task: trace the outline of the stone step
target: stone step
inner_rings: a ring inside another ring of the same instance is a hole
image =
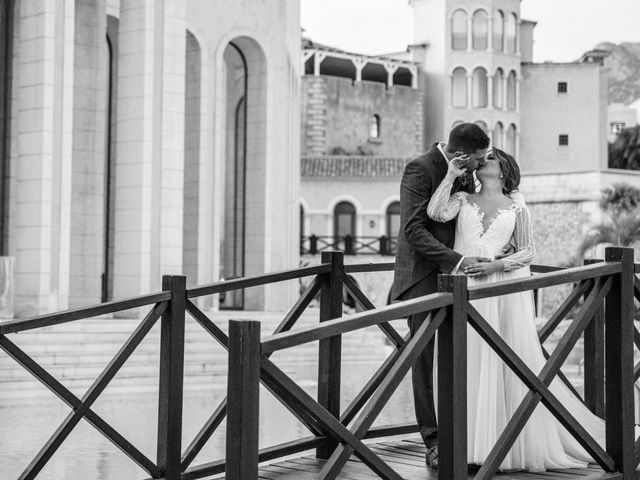
[[[87,366],[91,365],[106,366],[113,358],[116,352],[104,352],[94,351],[93,353],[87,352],[62,352],[33,355],[34,359],[42,366],[49,370],[63,367],[81,365]],[[185,353],[185,364],[204,363],[220,363],[227,364],[227,352],[219,348],[213,348],[209,345],[198,345],[198,349],[188,349]],[[136,351],[127,361],[125,365],[155,363],[159,362],[159,346],[155,348],[146,350],[142,349]],[[0,361],[0,381],[2,380],[4,371],[16,368],[16,362],[7,356],[1,356]],[[297,353],[295,357],[297,362],[305,361],[312,361],[317,358],[317,349]]]
[[[84,392],[95,380],[141,322],[141,319],[118,319],[106,317],[98,317],[6,335],[51,374],[74,392]],[[192,319],[188,318],[186,323],[185,344],[185,387],[194,388],[226,385],[227,352],[214,338]],[[149,390],[158,384],[160,328],[158,322],[127,361],[110,385],[108,389],[137,390]],[[46,389],[25,370],[6,354],[0,352],[0,398],[48,394]],[[317,361],[318,347],[316,342],[273,354],[273,360],[287,371],[301,372],[307,377],[309,371],[315,371]],[[380,333],[374,328],[343,336],[343,345],[356,346],[357,354],[350,354],[347,348],[344,353],[344,361],[367,362],[367,351],[376,352],[371,358],[379,356],[377,350],[382,344]],[[207,315],[225,332],[230,318],[261,320],[263,336],[269,335],[283,319],[285,313],[257,312],[208,312]],[[318,324],[317,308],[301,317],[296,328]]]
[[[20,399],[36,396],[41,397],[46,396],[55,397],[52,393],[30,375],[28,378],[23,378],[1,383],[0,394],[0,400],[13,398]],[[124,393],[139,391],[152,391],[158,389],[158,376],[156,370],[155,375],[143,376],[134,376],[118,375],[108,386],[103,394]],[[221,388],[226,385],[226,375],[218,375],[207,372],[203,373],[193,372],[184,377],[184,390]],[[60,381],[64,386],[78,396],[82,396],[93,383],[94,379],[84,378],[68,378]]]

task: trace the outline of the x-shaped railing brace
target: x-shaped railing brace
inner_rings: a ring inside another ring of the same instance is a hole
[[[147,315],[114,357],[94,382],[81,399],[75,395],[50,374],[34,360],[4,335],[0,335],[0,347],[17,362],[57,396],[73,409],[30,463],[21,476],[19,480],[32,480],[36,477],[65,439],[80,421],[83,417],[127,456],[156,479],[161,476],[161,472],[157,465],[136,448],[90,408],[144,338],[168,306],[168,302],[163,302],[156,305]]]
[[[614,471],[616,466],[612,458],[570,414],[563,404],[550,392],[549,386],[582,333],[611,288],[613,279],[609,278],[603,283],[597,282],[569,328],[543,368],[538,376],[530,369],[486,321],[473,306],[469,305],[469,321],[471,325],[530,390],[514,413],[483,465],[476,475],[476,479],[492,479],[504,458],[513,445],[540,400],[558,420],[605,471]]]

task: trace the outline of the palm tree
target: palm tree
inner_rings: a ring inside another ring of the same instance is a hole
[[[632,212],[640,209],[640,188],[624,183],[616,183],[604,189],[603,188],[599,205],[600,209],[612,217],[614,217],[625,212]]]
[[[591,228],[586,234],[578,248],[578,253],[573,263],[578,264],[587,252],[602,244],[607,244],[619,246],[629,246],[640,241],[640,189],[631,185],[623,183],[617,183],[603,190],[599,206],[605,215],[605,219]]]
[[[640,241],[640,212],[627,212],[621,213],[593,226],[591,230],[586,234],[578,248],[578,256],[583,258],[586,252],[593,249],[600,244],[610,244],[618,246],[630,246]]]
[[[614,142],[609,144],[608,151],[608,162],[609,168],[614,168],[634,170],[640,170],[640,125],[623,129]]]

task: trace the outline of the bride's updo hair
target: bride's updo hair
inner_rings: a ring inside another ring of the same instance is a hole
[[[513,191],[518,190],[521,178],[520,169],[514,157],[505,152],[504,151],[494,147],[493,150],[495,158],[499,161],[500,169],[502,173],[502,187],[504,195],[510,195]]]

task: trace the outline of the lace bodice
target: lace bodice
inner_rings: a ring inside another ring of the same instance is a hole
[[[454,250],[465,256],[483,256],[493,258],[501,252],[503,247],[510,242],[513,236],[516,252],[503,259],[505,271],[513,270],[528,265],[532,262],[535,252],[529,211],[525,205],[523,196],[519,192],[515,192],[510,196],[514,203],[508,208],[498,210],[495,217],[491,219],[486,229],[483,224],[484,214],[477,205],[467,200],[468,193],[460,192],[450,195],[452,183],[444,180],[433,194],[429,203],[427,211],[430,218],[442,222],[451,220],[457,216],[456,233]]]

